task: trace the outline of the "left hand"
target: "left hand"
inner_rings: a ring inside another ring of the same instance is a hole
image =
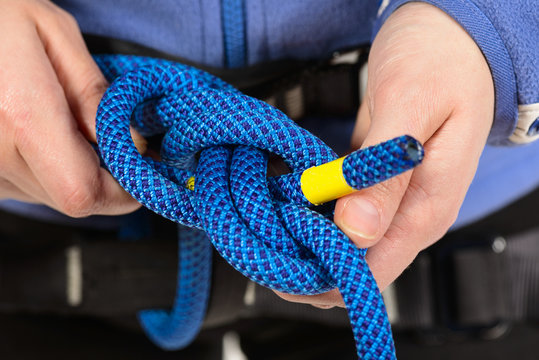
[[[442,237],[455,220],[468,188],[473,178],[492,123],[494,110],[494,89],[489,67],[479,48],[460,25],[436,7],[423,3],[408,3],[393,13],[384,24],[373,43],[369,59],[369,74],[366,98],[359,111],[357,123],[352,139],[352,146],[356,148],[370,146],[400,135],[410,134],[425,145],[425,157],[423,163],[415,169],[385,182],[342,198],[336,203],[335,222],[359,248],[368,248],[366,259],[380,289],[384,289],[399,276],[421,251]],[[328,293],[311,296],[302,296],[277,293],[283,298],[290,301],[308,303],[321,307],[343,306],[342,298],[336,289]]]

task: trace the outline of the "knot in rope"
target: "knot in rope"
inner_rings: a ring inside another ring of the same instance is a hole
[[[244,95],[219,79],[199,70],[184,65],[146,58],[118,56],[95,58],[108,79],[116,78],[102,99],[97,116],[97,138],[102,158],[113,175],[125,189],[143,205],[161,215],[180,224],[204,230],[215,248],[233,267],[252,280],[269,288],[293,294],[318,294],[338,287],[348,309],[360,358],[394,358],[394,350],[389,323],[381,296],[364,258],[365,250],[356,248],[331,220],[309,207],[309,203],[301,193],[299,177],[303,170],[336,159],[336,154],[319,139],[297,125],[280,111],[261,101]],[[129,129],[130,123],[145,136],[163,134],[160,162],[141,156],[134,146]],[[291,169],[292,173],[268,179],[266,171],[269,153],[279,155]],[[200,251],[200,244],[190,244],[191,251]],[[188,184],[195,177],[194,190],[189,189]]]

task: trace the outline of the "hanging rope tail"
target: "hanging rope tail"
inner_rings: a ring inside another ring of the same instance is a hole
[[[211,257],[210,242],[222,257],[248,278],[266,287],[291,294],[319,294],[338,287],[347,307],[360,359],[395,359],[395,353],[391,330],[382,298],[364,257],[367,250],[357,248],[331,220],[331,214],[323,216],[303,194],[301,175],[306,169],[336,160],[336,154],[319,139],[297,125],[278,110],[263,102],[244,95],[219,79],[192,67],[156,59],[126,56],[102,56],[95,59],[109,80],[114,81],[102,99],[97,115],[97,137],[100,154],[109,170],[122,186],[144,206],[165,217],[187,227],[205,231],[181,231],[178,291],[173,310],[145,310],[138,315],[142,325],[152,340],[168,350],[186,346],[196,335],[202,322],[208,298]],[[369,186],[414,167],[422,159],[422,148],[409,137],[404,136],[366,150],[342,162],[342,173],[349,185],[358,188]],[[130,136],[130,123],[144,136],[163,134],[160,162],[139,155]],[[289,174],[268,178],[266,172],[269,153],[279,155],[293,171]]]

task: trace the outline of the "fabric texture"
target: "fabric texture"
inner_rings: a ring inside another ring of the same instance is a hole
[[[510,0],[499,1],[495,0],[419,0],[438,7],[456,20],[472,37],[483,53],[489,65],[494,82],[495,92],[495,112],[494,123],[488,140],[490,145],[512,145],[508,138],[513,133],[518,117],[518,104],[529,104],[539,102],[539,37],[539,7],[535,0],[524,0],[517,3]],[[375,26],[374,35],[378,32],[383,23],[396,9],[413,0],[394,0],[384,4],[382,13]]]
[[[535,142],[527,145],[497,148],[496,145],[512,145],[508,139],[515,127],[518,115],[517,105],[539,102],[539,6],[532,0],[515,1],[419,0],[435,5],[453,17],[473,38],[484,54],[492,72],[495,88],[495,119],[489,138],[489,144],[485,148],[481,157],[476,175],[470,187],[453,228],[457,228],[479,219],[501,208],[539,186],[539,169],[530,165],[535,163],[539,157],[539,144]],[[411,0],[393,0],[384,2],[380,16],[375,25],[374,36],[388,17],[398,8]]]
[[[291,1],[275,3],[264,0],[245,0],[247,64],[286,58],[315,58],[327,56],[340,47],[370,42],[388,16],[405,1],[323,1],[315,2]],[[75,0],[56,1],[75,16],[84,32],[127,39],[205,64],[224,66],[224,42],[222,30],[220,0],[198,2],[161,1],[158,8],[144,1],[135,3],[130,2],[101,0],[90,2]],[[490,53],[489,65],[499,76],[496,80],[496,122],[490,141],[497,144],[505,143],[515,123],[517,114],[517,99],[520,103],[537,101],[537,58],[538,8],[533,0],[505,1],[459,1],[431,1],[462,23],[465,28],[479,38]],[[486,147],[479,163],[477,173],[461,209],[455,228],[485,216],[532,190],[539,185],[539,168],[533,166],[538,156],[539,146],[536,142],[525,146],[498,148],[490,146]],[[322,123],[323,135],[331,133],[331,118]],[[347,142],[351,132],[343,132],[339,140],[330,142],[339,143]],[[372,29],[380,3],[386,7]],[[124,16],[137,10],[138,16]],[[9,202],[8,207],[12,209],[17,205]]]
[[[220,0],[201,0],[197,1],[183,0],[159,0],[158,2],[150,0],[95,0],[91,1],[79,0],[56,0],[55,3],[74,15],[83,33],[112,37],[137,43],[199,63],[212,66],[220,67],[224,66],[224,50]]]
[[[227,53],[224,41],[231,26],[230,21],[245,29],[245,60],[246,66],[279,59],[300,59],[329,58],[335,51],[369,43],[377,8],[376,2],[370,1],[338,0],[329,1],[321,0],[310,1],[228,0],[161,0],[157,3],[149,0],[138,1],[120,0],[54,0],[57,4],[75,16],[82,31],[88,34],[108,36],[141,44],[200,64],[218,67],[227,66],[227,56],[239,56]],[[241,17],[222,17],[234,3],[244,3],[245,23],[238,22]]]

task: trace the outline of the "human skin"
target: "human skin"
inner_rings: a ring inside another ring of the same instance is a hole
[[[95,116],[98,103],[108,84],[88,52],[74,17],[47,1],[33,0],[0,0],[0,105],[0,198],[8,198],[47,205],[73,217],[80,217],[96,214],[120,214],[132,211],[141,206],[123,190],[106,170],[100,167],[99,159],[89,142],[95,142]]]
[[[489,67],[479,48],[461,26],[442,11],[431,5],[417,2],[404,5],[393,13],[384,24],[374,40],[369,57],[367,94],[359,111],[351,143],[354,149],[373,145],[400,135],[409,133],[425,145],[425,157],[421,165],[411,171],[382,183],[340,199],[335,208],[335,222],[358,247],[367,248],[366,259],[381,291],[396,279],[421,251],[440,239],[454,222],[477,167],[478,161],[492,124],[494,111],[494,87]],[[344,305],[337,289],[327,293],[311,296],[301,296],[278,293],[286,300],[306,303],[325,308]]]
[[[492,123],[494,107],[494,89],[488,65],[476,44],[456,22],[437,8],[423,3],[407,3],[388,18],[374,41],[369,58],[369,76],[367,94],[358,114],[358,122],[352,138],[352,148],[366,147],[403,134],[413,135],[424,144],[426,155],[422,164],[412,171],[339,200],[335,210],[335,222],[357,246],[368,249],[366,259],[381,290],[388,286],[413,260],[419,252],[439,239],[454,221],[474,173]],[[49,2],[42,0],[0,0],[0,149],[0,197],[45,204],[75,218],[95,214],[123,214],[134,210],[141,205],[124,192],[108,172],[99,166],[99,160],[89,142],[95,142],[95,115],[98,103],[108,84],[89,54],[73,17]],[[312,304],[321,307],[344,306],[337,289],[327,293],[313,296],[278,294],[287,300]],[[143,142],[135,133],[135,142]]]

